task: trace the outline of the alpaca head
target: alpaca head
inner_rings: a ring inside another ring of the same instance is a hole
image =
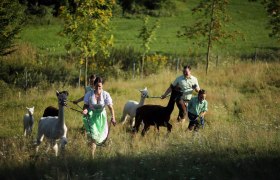
[[[141,98],[147,98],[148,96],[148,92],[147,87],[143,88],[145,89],[139,90],[141,93]]]
[[[27,110],[29,114],[33,115],[34,111],[34,106],[30,108],[26,107]]]
[[[56,91],[56,93],[58,100],[59,105],[66,106],[67,105],[66,100],[67,102],[67,98],[69,94],[67,91],[61,91],[63,92]]]

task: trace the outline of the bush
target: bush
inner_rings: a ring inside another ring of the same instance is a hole
[[[159,73],[166,65],[168,61],[168,60],[167,56],[155,54],[151,55],[146,56],[146,63],[145,61],[146,66],[144,68],[144,72],[146,75]]]

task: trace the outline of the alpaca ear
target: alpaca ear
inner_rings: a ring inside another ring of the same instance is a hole
[[[56,95],[58,96],[59,95],[59,91],[56,90]]]
[[[144,90],[147,91],[147,87],[145,87]]]

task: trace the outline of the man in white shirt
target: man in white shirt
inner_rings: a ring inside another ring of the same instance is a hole
[[[200,90],[197,78],[191,75],[191,69],[190,65],[186,65],[183,69],[183,75],[180,76],[176,78],[174,82],[170,85],[174,87],[176,86],[179,87],[181,92],[183,93],[181,97],[180,97],[176,100],[176,104],[179,110],[179,114],[177,120],[180,122],[184,122],[187,114],[187,105],[190,100],[191,99],[193,90],[197,92]],[[171,87],[169,87],[161,97],[163,99],[172,91]]]

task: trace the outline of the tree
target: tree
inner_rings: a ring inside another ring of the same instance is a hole
[[[271,27],[271,31],[269,35],[271,37],[272,37],[276,38],[279,43],[280,41],[280,1],[278,0],[263,0],[263,2],[262,2],[265,6],[267,14],[269,18],[269,26]]]
[[[119,4],[121,5],[123,11],[122,12],[123,17],[125,13],[126,12],[131,12],[133,8],[133,6],[135,2],[135,0],[119,0]]]
[[[1,1],[0,2],[0,39],[0,56],[6,55],[11,53],[15,50],[15,46],[14,41],[22,28],[24,23],[24,18],[23,11],[24,11],[23,7],[19,4],[18,0],[3,0]]]
[[[210,52],[212,47],[215,42],[222,43],[222,40],[229,39],[234,40],[238,31],[232,31],[232,32],[225,30],[225,26],[230,21],[230,17],[227,13],[227,7],[230,1],[226,0],[201,0],[199,4],[194,8],[192,10],[193,14],[198,14],[197,21],[193,24],[189,26],[183,26],[183,32],[178,31],[178,37],[195,38],[202,37],[200,42],[198,39],[198,45],[207,47],[206,60],[206,75],[208,71],[208,69],[210,56]]]
[[[77,5],[76,10],[73,14],[65,6],[61,7],[62,15],[64,19],[64,32],[70,39],[72,44],[76,46],[82,57],[81,64],[85,64],[85,85],[87,85],[87,77],[88,61],[91,56],[93,61],[95,56],[99,52],[103,53],[106,57],[109,55],[108,46],[112,45],[113,36],[108,34],[110,30],[109,23],[112,16],[112,9],[115,2],[114,0],[79,0],[75,2]]]
[[[143,77],[144,65],[145,57],[148,52],[149,52],[150,48],[150,44],[155,38],[155,32],[158,27],[159,29],[159,21],[157,20],[155,24],[150,28],[148,27],[148,23],[149,19],[147,15],[146,17],[143,18],[143,27],[142,27],[138,36],[138,38],[141,38],[142,40],[142,46],[144,50],[142,57],[141,66],[141,77]]]

